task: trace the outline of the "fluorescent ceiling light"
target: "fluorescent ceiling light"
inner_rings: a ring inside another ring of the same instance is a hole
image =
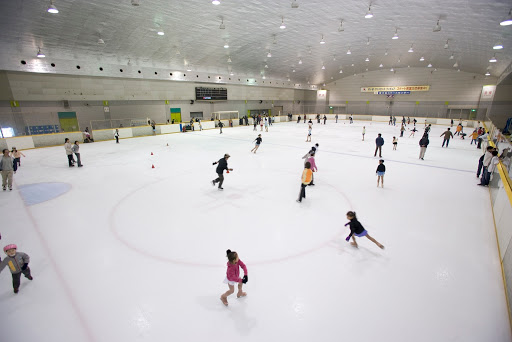
[[[299,59],[298,64],[302,64],[303,63],[301,59]]]
[[[379,66],[381,69],[383,66],[382,62]]]
[[[299,6],[298,2],[295,0],[293,0],[291,4],[291,8],[298,8]]]
[[[394,68],[391,68],[390,71],[393,72],[394,72]]]
[[[496,43],[493,47],[493,49],[498,50],[503,49],[503,46],[501,42]]]
[[[448,49],[449,47],[448,40],[447,40],[444,46],[444,49]]]
[[[272,56],[270,51],[268,51],[267,56],[269,58],[273,57]]]
[[[322,70],[325,70],[325,66],[323,64],[322,66]]]
[[[459,66],[458,63],[459,62],[455,62],[453,66],[455,68],[457,68]]]
[[[341,73],[339,74],[343,73],[342,69],[340,69],[339,73]]]
[[[460,72],[460,69],[458,69],[457,72]]]
[[[408,51],[409,53],[413,53],[414,52],[413,47],[413,45],[411,45],[410,49]]]
[[[448,58],[451,60],[455,59],[454,58],[454,55],[453,54]]]
[[[350,49],[348,49],[346,54],[350,55],[351,53]]]
[[[263,74],[262,79],[266,79],[266,75],[265,77]]]
[[[227,63],[228,61],[228,63],[232,63],[232,61],[229,55],[228,57]]]
[[[394,36],[391,38],[394,40],[399,39],[399,37],[397,33],[397,29],[396,28]]]
[[[105,44],[104,40],[100,38],[99,38],[97,42],[97,43],[101,45]]]
[[[162,31],[158,31],[157,34],[161,36],[165,35],[166,34]]]
[[[427,67],[430,68],[432,67],[432,64],[429,63]]]
[[[224,48],[229,48],[229,44],[227,42],[224,44]]]
[[[280,29],[285,29],[286,27],[284,23],[284,17],[282,17],[282,22],[280,26]]]
[[[268,68],[268,66],[269,65],[265,64],[264,68]]]
[[[418,60],[423,61],[425,60],[423,56]]]
[[[212,4],[215,5],[219,5],[220,3],[220,1],[218,0],[212,0]]]
[[[37,55],[38,58],[44,58],[46,57],[45,54],[42,53],[40,49],[39,48]]]
[[[192,71],[191,67],[189,66],[188,65],[187,70],[188,72]]]
[[[501,26],[507,26],[512,25],[512,8],[509,12],[507,17],[502,21],[500,23]]]
[[[490,76],[491,75],[489,71],[488,70],[485,74],[485,76]]]
[[[371,11],[371,6],[370,4],[368,11],[365,16],[366,19],[373,18],[373,15]]]
[[[231,76],[235,75],[234,74],[231,70],[230,75]]]
[[[436,25],[433,29],[433,32],[437,32],[441,31],[441,26],[439,24],[439,20],[437,20],[437,24]]]
[[[294,73],[297,71],[294,69],[291,71]]]
[[[320,44],[325,44],[325,41],[323,35],[322,36],[322,40],[321,38]]]
[[[497,61],[497,60],[495,56],[495,55],[488,61],[492,63],[498,62]]]
[[[58,14],[59,12],[57,8],[53,5],[53,0],[51,0],[50,3],[49,8],[48,6],[47,12],[48,12],[52,14]]]
[[[367,62],[369,62],[369,58],[368,57],[364,60]]]

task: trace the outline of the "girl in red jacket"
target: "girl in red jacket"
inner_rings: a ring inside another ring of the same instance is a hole
[[[227,265],[226,279],[225,277],[224,283],[228,283],[229,290],[221,295],[220,299],[225,306],[229,305],[228,304],[227,297],[234,293],[234,288],[235,284],[238,284],[238,289],[237,298],[243,297],[247,295],[242,289],[243,284],[247,283],[248,279],[248,274],[246,266],[239,258],[237,252],[232,252],[229,248],[226,252],[228,260]],[[244,277],[240,279],[240,266],[244,272]]]

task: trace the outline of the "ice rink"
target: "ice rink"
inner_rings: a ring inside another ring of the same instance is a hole
[[[23,277],[19,294],[13,294],[9,269],[0,273],[0,340],[12,342],[96,341],[100,342],[171,341],[417,341],[511,341],[511,335],[488,189],[477,186],[476,169],[481,150],[455,136],[448,149],[441,147],[443,126],[433,126],[424,161],[418,159],[423,123],[413,139],[408,129],[392,152],[392,136],[399,136],[400,126],[364,122],[328,121],[326,125],[314,123],[312,143],[306,142],[307,124],[294,122],[274,124],[268,132],[253,132],[252,126],[194,132],[100,142],[80,145],[83,168],[69,168],[63,146],[23,151],[21,166],[14,178],[14,190],[0,193],[2,247],[12,242],[31,257],[32,283]],[[247,297],[239,299],[232,295],[226,308],[218,298],[225,291],[226,249],[236,250],[248,269]],[[307,199],[297,204],[303,164],[301,157],[316,143],[320,143],[314,187],[307,187]],[[358,239],[359,249],[344,241],[350,230],[345,226],[347,210],[354,210],[369,233],[386,247],[382,250],[365,238]],[[230,153],[229,166],[235,170],[225,175],[224,192],[210,184],[216,175],[213,163],[226,153]],[[373,157],[377,132],[384,136],[383,158],[387,169],[383,188],[376,188],[378,158]],[[257,154],[249,153],[258,133],[264,138]],[[361,141],[362,126],[366,126],[366,141]]]

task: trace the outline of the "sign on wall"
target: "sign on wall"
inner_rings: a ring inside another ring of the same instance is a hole
[[[420,86],[398,86],[376,87],[375,86],[369,87],[363,87],[361,88],[361,92],[369,92],[390,91],[429,91],[430,86],[428,85],[422,85]]]
[[[409,94],[412,92],[408,91],[377,91],[379,92],[374,92],[374,94],[381,95],[390,95],[405,94]]]
[[[317,90],[317,98],[320,99],[326,99],[327,90]]]
[[[484,99],[492,99],[496,90],[496,85],[484,85],[482,89],[482,94],[481,98]]]

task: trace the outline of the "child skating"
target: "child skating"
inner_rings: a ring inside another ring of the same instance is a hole
[[[311,122],[313,121],[309,120],[308,125],[308,133],[306,142],[311,142],[312,128],[313,123]]]
[[[349,211],[347,214],[347,219],[351,220],[347,224],[346,222],[345,226],[349,225],[351,232],[346,239],[347,243],[352,237],[351,245],[357,248],[358,246],[356,241],[355,236],[360,237],[366,236],[369,240],[375,243],[379,248],[384,249],[384,246],[374,239],[368,233],[357,219],[355,212]]]
[[[20,163],[21,157],[21,156],[26,157],[23,153],[17,150],[13,145],[11,153],[11,157],[13,158],[13,169],[15,174],[19,166],[21,166],[21,161]]]
[[[393,143],[392,141],[393,146],[393,150],[396,150],[398,141],[399,140],[395,137],[393,137]]]
[[[296,201],[300,203],[303,200],[301,199],[306,197],[305,188],[310,184],[312,180],[313,174],[311,170],[311,166],[310,162],[306,162],[305,165],[301,179],[301,187],[299,195],[299,197]]]
[[[379,187],[379,180],[381,184],[382,189],[383,187],[383,180],[385,173],[385,169],[384,160],[380,159],[379,162],[379,164],[376,171],[376,174],[378,178],[377,181],[377,187]]]
[[[366,131],[365,126],[363,126],[362,133],[362,141],[364,141],[364,139]]]
[[[254,141],[256,142],[255,147],[250,151],[255,153],[258,149],[262,141],[261,134],[258,134],[258,136]]]
[[[412,136],[413,138],[415,136],[415,132],[419,131],[415,128],[417,127],[413,127],[412,131],[411,129],[411,135],[410,133],[409,138]]]
[[[265,130],[267,133],[268,131],[268,122],[266,117],[264,122]]]
[[[119,143],[119,131],[120,130],[116,129],[114,135],[116,142],[117,143]]]
[[[4,252],[8,255],[0,264],[0,273],[8,265],[12,275],[12,281],[14,293],[19,293],[20,280],[22,272],[28,280],[33,280],[28,264],[30,260],[29,256],[26,254],[21,252],[17,252],[17,247],[15,244],[11,244],[4,247]]]
[[[226,253],[228,259],[227,266],[226,277],[224,283],[228,283],[229,290],[221,295],[220,299],[225,306],[228,306],[228,302],[227,297],[234,293],[234,287],[236,283],[238,285],[238,289],[237,298],[243,297],[247,295],[242,289],[243,284],[247,283],[248,279],[248,273],[246,265],[239,259],[237,252],[232,251],[228,249]],[[240,279],[240,266],[244,272],[244,277]]]

